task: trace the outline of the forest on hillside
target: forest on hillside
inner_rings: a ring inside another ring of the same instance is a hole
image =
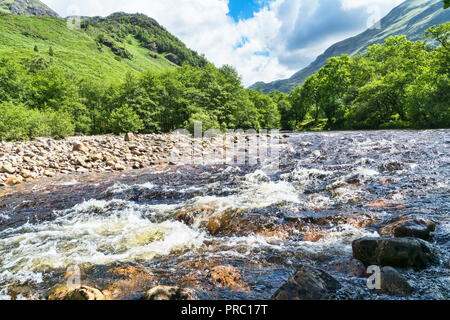
[[[138,75],[128,74],[114,84],[106,85],[101,81],[77,76],[75,72],[62,69],[53,63],[52,53],[36,53],[33,58],[24,59],[19,62],[6,58],[0,60],[0,140],[23,140],[41,136],[50,136],[60,138],[77,133],[88,135],[110,133],[120,134],[127,132],[143,133],[170,132],[181,127],[191,130],[195,121],[202,121],[204,131],[211,128],[226,129],[278,129],[288,130],[311,129],[315,130],[413,128],[450,128],[450,81],[449,77],[450,57],[448,44],[450,22],[427,30],[425,37],[434,39],[436,46],[429,46],[424,41],[413,42],[400,35],[388,38],[385,43],[371,46],[365,54],[351,57],[345,55],[329,59],[328,63],[317,73],[308,78],[305,83],[288,94],[277,92],[266,95],[259,91],[245,89],[237,72],[230,66],[216,67],[209,63],[196,65],[200,58],[191,56],[184,57],[187,61],[180,67],[160,72],[150,71]],[[138,28],[131,31],[151,46],[152,40]],[[91,28],[101,22],[92,20]]]

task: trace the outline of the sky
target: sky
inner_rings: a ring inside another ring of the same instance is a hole
[[[106,16],[114,12],[143,13],[155,19],[170,32],[178,37],[190,48],[206,56],[209,60],[219,67],[225,64],[234,66],[242,76],[244,85],[248,86],[258,81],[267,82],[287,78],[310,63],[332,44],[357,34],[372,26],[403,0],[42,0],[50,7],[63,17],[75,15],[88,16]]]

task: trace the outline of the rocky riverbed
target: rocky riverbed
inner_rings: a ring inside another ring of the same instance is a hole
[[[162,154],[169,153],[180,156],[178,160],[158,158],[159,152],[145,152],[144,167],[132,170],[134,162],[113,153],[120,150],[128,155],[138,145],[154,148],[160,136],[116,137],[76,137],[56,142],[65,148],[62,158],[103,153],[118,157],[126,168],[122,171],[108,166],[104,160],[88,161],[93,167],[76,172],[84,166],[70,164],[74,171],[65,172],[55,171],[55,177],[38,176],[35,180],[0,190],[0,299],[336,299],[450,299],[449,145],[450,130],[430,130],[424,131],[336,132],[291,134],[283,136],[228,136],[197,142],[185,137],[179,145],[175,139],[161,141]],[[238,164],[227,161],[236,155],[232,149],[252,155],[251,139],[262,139],[279,151],[278,159],[258,155],[256,163],[248,161]],[[380,288],[370,288],[367,281],[372,272],[370,267],[378,267]],[[179,155],[186,152],[183,145],[203,156],[193,162]],[[81,282],[77,288],[69,288],[70,280],[78,273]],[[90,138],[111,141],[108,148],[100,143],[89,145]],[[13,144],[7,157],[21,157]]]
[[[196,157],[206,162],[209,157],[217,156],[217,151],[221,151],[221,156],[227,153],[231,154],[235,146],[242,144],[246,145],[252,139],[266,140],[273,137],[269,135],[248,135],[236,133],[201,139],[194,139],[188,135],[157,134],[141,135],[134,135],[130,133],[123,136],[106,135],[83,137],[72,137],[62,140],[56,140],[48,138],[39,138],[33,141],[10,143],[0,142],[0,188],[32,181],[40,177],[51,177],[76,173],[86,173],[113,172],[144,168],[157,165],[176,165],[183,164],[180,160],[191,162]],[[281,135],[274,135],[273,139],[277,138],[282,139]]]

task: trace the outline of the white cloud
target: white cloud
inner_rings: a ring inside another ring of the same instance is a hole
[[[347,12],[357,15],[365,15],[362,19],[368,19],[375,14],[368,9],[376,7],[376,14],[381,17],[402,0],[273,0],[270,4],[254,14],[253,18],[236,22],[228,15],[228,0],[91,0],[42,0],[62,16],[72,15],[105,16],[118,11],[133,13],[140,12],[152,17],[183,41],[188,47],[205,54],[207,58],[218,66],[225,64],[234,65],[243,77],[245,86],[258,81],[271,81],[287,77],[306,65],[331,44],[364,30],[366,26],[358,16],[358,23],[344,27],[339,31],[330,26],[330,20],[335,22]],[[325,11],[331,4],[338,7],[337,13]],[[319,34],[311,38],[312,33],[318,30]]]

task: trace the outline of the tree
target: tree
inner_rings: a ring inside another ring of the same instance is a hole
[[[38,46],[36,44],[34,47],[34,51],[37,52],[39,52]]]
[[[258,120],[261,127],[265,129],[270,129],[279,128],[280,124],[280,115],[277,106],[270,97],[266,95],[261,92],[253,90],[249,90],[249,97],[259,114]]]
[[[443,0],[444,4],[444,9],[446,9],[450,7],[450,0]]]
[[[134,111],[133,108],[126,104],[114,110],[111,114],[110,121],[110,129],[112,133],[118,134],[130,132],[137,133],[144,128],[143,122],[139,117]]]
[[[343,102],[344,93],[345,93],[350,83],[350,58],[346,55],[342,55],[341,57],[329,59],[327,64],[319,71],[316,81],[317,91],[317,96],[319,99],[320,108],[324,113],[328,120],[327,125],[328,128],[334,128],[340,126],[345,114],[345,106]]]

